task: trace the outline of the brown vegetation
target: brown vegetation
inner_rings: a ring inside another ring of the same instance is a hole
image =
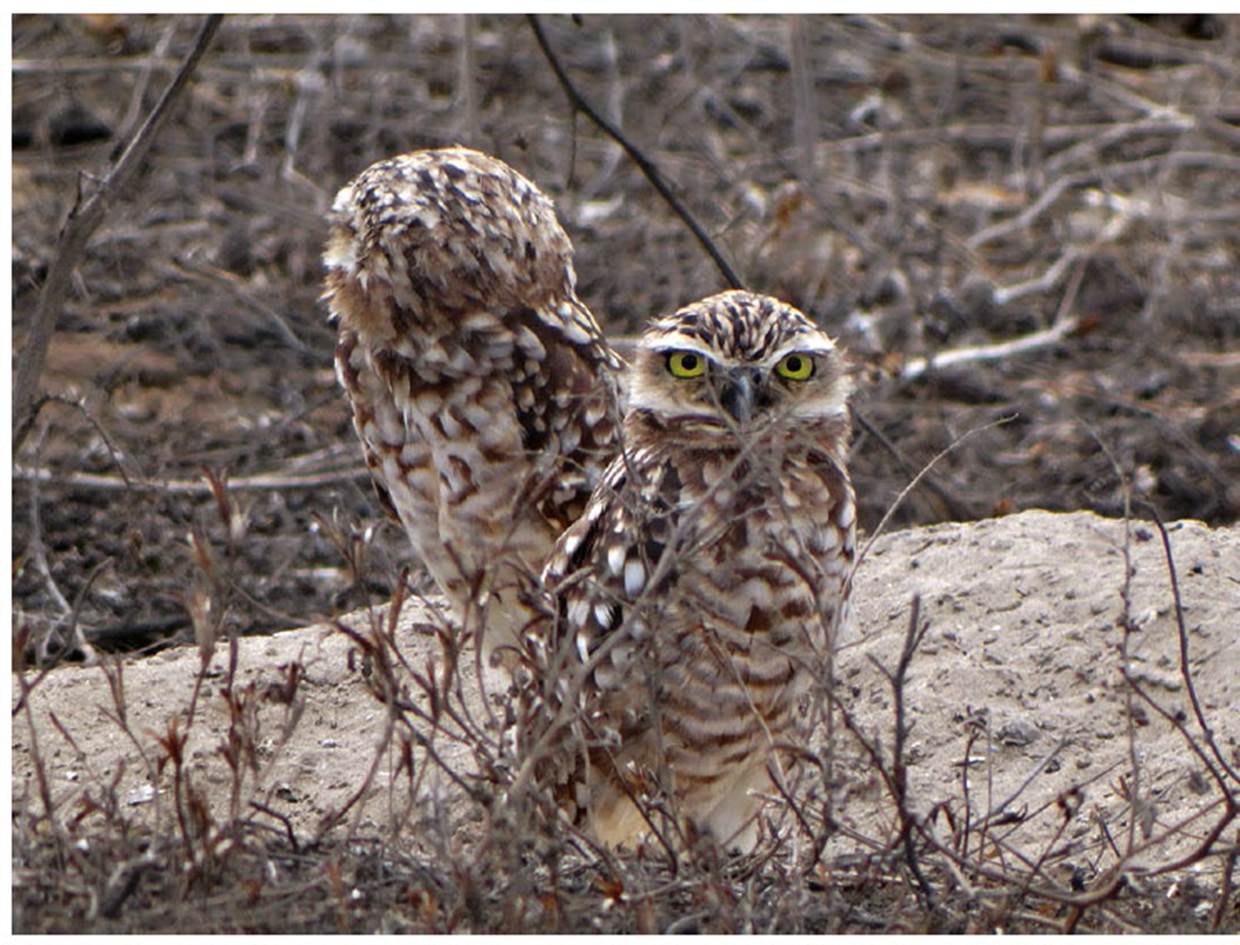
[[[1144,828],[1139,728],[1168,726],[1213,806],[1189,827],[1153,820],[1149,834],[1195,841],[1137,874],[1120,838],[1083,872],[1055,873],[1054,841],[1080,811],[1071,792],[1050,803],[1064,817],[1037,848],[994,836],[996,809],[967,794],[934,813],[909,800],[907,740],[899,708],[921,655],[890,637],[878,657],[891,703],[882,740],[837,704],[837,752],[873,783],[896,830],[847,833],[829,814],[843,783],[824,778],[825,798],[776,804],[781,837],[754,860],[721,860],[702,850],[615,858],[555,829],[533,835],[503,812],[503,769],[467,789],[489,830],[465,844],[421,808],[428,730],[419,691],[451,709],[456,678],[401,659],[409,640],[380,625],[352,638],[354,683],[375,694],[384,750],[358,758],[350,792],[388,778],[397,832],[352,815],[296,827],[266,769],[302,724],[308,675],[298,658],[244,681],[235,663],[241,636],[314,622],[421,587],[397,530],[381,526],[331,364],[332,333],[317,302],[324,211],[338,185],[381,155],[457,141],[500,155],[552,193],[576,247],[580,294],[615,335],[724,283],[694,236],[613,140],[573,113],[526,20],[515,17],[227,17],[133,179],[86,242],[40,373],[35,415],[14,458],[14,653],[36,663],[194,639],[204,655],[174,710],[139,727],[129,720],[132,670],[102,659],[110,695],[101,722],[79,705],[79,718],[133,747],[126,766],[75,767],[88,782],[67,803],[39,746],[85,739],[62,711],[26,728],[26,781],[14,783],[15,930],[510,930],[1235,929],[1235,746],[1207,737],[1213,711],[1196,703],[1187,656],[1175,699],[1161,699],[1138,677],[1122,688],[1131,762],[1117,772],[1130,845]],[[1227,524],[1240,515],[1240,325],[1237,244],[1240,23],[1210,18],[1047,17],[545,18],[542,29],[575,85],[657,168],[743,282],[813,313],[854,355],[863,384],[852,464],[865,529],[872,531],[910,479],[943,448],[956,444],[892,514],[891,526],[979,518],[1027,508],[1092,509],[1117,516],[1142,501],[1164,518]],[[56,272],[58,231],[77,199],[89,200],[184,59],[202,22],[194,18],[19,16],[14,21],[13,312],[19,365],[27,355],[43,290]],[[208,749],[229,771],[218,783],[203,779],[185,740],[209,709],[227,717]],[[14,674],[15,729],[50,678],[37,667]],[[127,767],[161,786],[155,819],[120,789]],[[498,735],[467,720],[456,745],[480,759]],[[1113,646],[1123,653],[1143,624],[1125,595]],[[1164,624],[1187,649],[1188,628],[1164,583]],[[901,618],[917,640],[927,619],[900,589]],[[966,771],[975,733],[996,734],[971,716],[961,721]]]

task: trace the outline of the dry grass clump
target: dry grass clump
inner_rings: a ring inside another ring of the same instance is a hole
[[[908,678],[931,623],[912,599],[902,649],[878,668],[890,695],[888,716],[863,720],[848,684],[822,685],[823,733],[764,811],[761,844],[749,856],[730,855],[686,827],[656,783],[638,799],[656,830],[633,851],[602,848],[558,815],[555,800],[535,785],[513,790],[524,761],[511,728],[520,716],[509,692],[482,693],[472,655],[436,610],[400,599],[336,623],[379,719],[373,755],[350,760],[348,796],[313,822],[293,817],[299,798],[276,771],[304,720],[310,686],[323,686],[321,668],[295,659],[246,677],[239,670],[240,640],[222,635],[215,560],[205,551],[198,671],[160,730],[135,728],[124,662],[101,661],[110,701],[97,724],[110,727],[130,746],[114,769],[77,748],[74,732],[56,718],[38,726],[31,705],[46,674],[19,671],[15,724],[27,727],[32,774],[13,807],[15,930],[26,931],[374,932],[490,932],[1223,931],[1240,929],[1233,887],[1238,778],[1200,708],[1187,660],[1181,667],[1184,696],[1168,702],[1137,674],[1128,674],[1129,762],[1083,777],[1049,803],[1031,807],[1021,795],[1063,746],[1052,748],[1009,796],[990,792],[988,742],[1015,736],[994,729],[983,711],[961,721],[959,783],[928,810],[909,792]],[[1198,813],[1170,824],[1156,814],[1145,786],[1141,730],[1154,716],[1175,727],[1202,772]],[[63,739],[76,753],[81,790],[68,794],[49,783],[41,745]],[[1087,836],[1076,818],[1088,788],[1103,777],[1126,785],[1121,809],[1099,810]],[[366,541],[342,530],[336,534],[358,574],[366,568]],[[124,786],[127,763],[144,771],[138,790]],[[1121,623],[1123,647],[1138,624],[1126,608]],[[1168,555],[1174,608],[1180,593]],[[1181,614],[1176,621],[1185,649],[1188,635]]]

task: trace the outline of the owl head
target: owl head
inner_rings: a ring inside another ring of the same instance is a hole
[[[799,427],[827,427],[847,433],[847,398],[851,388],[844,357],[830,337],[797,309],[773,298],[744,291],[728,291],[685,306],[672,314],[655,319],[646,329],[634,359],[628,404],[631,417],[658,427],[662,436],[670,436],[685,446],[727,448],[778,431],[785,436]]]
[[[407,333],[411,324],[440,333],[450,331],[461,317],[475,312],[542,307],[576,297],[571,243],[559,223],[551,201],[533,183],[499,159],[463,147],[412,151],[371,165],[337,194],[329,217],[330,231],[324,254],[326,298],[334,316],[342,318],[346,326],[372,338],[386,339]]]

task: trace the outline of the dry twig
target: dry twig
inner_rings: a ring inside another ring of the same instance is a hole
[[[943,351],[927,358],[914,358],[905,363],[899,372],[899,379],[904,382],[915,381],[930,373],[973,363],[1003,360],[1019,355],[1047,348],[1059,343],[1080,327],[1080,320],[1075,317],[1068,317],[1057,322],[1049,328],[1007,341],[997,343]]]
[[[70,280],[92,234],[103,221],[111,204],[133,178],[210,42],[222,20],[222,15],[210,15],[205,20],[184,63],[148,117],[113,167],[84,202],[80,195],[61,232],[55,256],[45,280],[31,330],[22,349],[13,389],[13,453],[17,454],[28,433],[33,419],[30,408],[40,378],[50,342],[60,316]]]
[[[547,40],[537,15],[529,14],[527,18],[542,50],[575,111],[581,111],[603,131],[621,145],[661,196],[690,229],[714,262],[730,288],[739,289],[745,285],[720,251],[688,209],[665,182],[656,165],[617,128],[596,110],[582,95],[572,82]]]
[[[14,480],[47,483],[78,488],[106,491],[129,491],[208,496],[215,494],[209,483],[199,479],[174,479],[164,480],[128,478],[91,473],[59,473],[43,467],[14,466],[13,473]],[[279,491],[297,489],[313,489],[369,479],[369,471],[361,465],[346,470],[298,474],[266,474],[231,478],[224,484],[227,491]]]

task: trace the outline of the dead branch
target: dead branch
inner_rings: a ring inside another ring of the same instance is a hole
[[[897,792],[895,799],[901,824],[900,830],[905,862],[915,879],[925,907],[932,913],[938,910],[937,899],[918,862],[913,835],[915,831],[916,819],[908,807],[908,784],[905,746],[910,726],[906,718],[905,697],[908,671],[916,651],[929,629],[929,621],[921,622],[921,596],[915,593],[911,601],[909,620],[896,670],[890,671],[883,666],[878,667],[890,686],[894,702],[895,725],[892,753],[892,780]]]
[[[992,805],[985,815],[980,816],[977,822],[968,826],[976,827],[986,822],[994,820],[1003,814],[1011,804],[1015,802],[1033,782],[1059,754],[1069,744],[1069,738],[1060,738],[1052,748],[1038,761],[1025,778],[1009,795],[996,805]]]
[[[1240,837],[1238,837],[1237,842],[1227,855],[1223,872],[1223,878],[1219,894],[1219,898],[1212,913],[1210,925],[1212,932],[1217,932],[1221,923],[1225,909],[1233,891],[1233,881],[1234,871],[1240,852]]]
[[[31,533],[27,551],[43,578],[49,594],[55,602],[62,616],[71,612],[71,607],[55,581],[46,553],[46,547],[43,540],[40,511],[40,499],[37,483],[32,490],[30,510],[30,525]]]
[[[977,513],[971,505],[945,486],[933,472],[927,472],[919,482],[938,499],[952,520],[961,521],[971,520],[977,517]],[[857,407],[852,407],[853,420],[868,435],[874,437],[875,441],[900,464],[906,474],[915,476],[919,469],[864,411]]]
[[[975,435],[1010,422],[1016,418],[1014,414],[971,429],[955,439],[947,447],[932,458],[905,487],[891,504],[864,546],[860,550],[850,572],[850,581],[876,540],[882,533],[887,523],[906,497],[941,459]]]
[[[208,264],[173,259],[169,265],[159,267],[171,276],[184,277],[210,288],[222,288],[244,306],[266,317],[272,324],[277,332],[294,349],[304,354],[318,357],[320,353],[301,339],[283,315],[247,290],[242,279],[233,273]]]
[[[477,26],[477,13],[462,13],[460,17],[461,37],[456,79],[457,85],[456,95],[460,110],[460,126],[464,140],[476,140],[481,132],[479,117],[477,84],[478,80],[477,56],[475,50]]]
[[[686,224],[714,262],[730,288],[741,289],[745,286],[721,252],[680,199],[673,193],[655,164],[616,127],[597,111],[582,95],[572,82],[549,43],[536,14],[528,14],[527,19],[543,52],[575,111],[581,111],[597,126],[620,145],[639,168],[659,194]]]
[[[17,453],[29,432],[31,416],[30,406],[37,388],[51,339],[59,320],[71,278],[91,236],[103,221],[112,202],[118,198],[137,171],[222,21],[222,15],[214,14],[206,18],[186,59],[152,111],[113,167],[83,203],[80,196],[61,231],[56,253],[43,286],[33,324],[21,351],[13,389],[13,453]]]
[[[1146,117],[1156,119],[1166,119],[1184,123],[1190,128],[1194,120],[1173,106],[1154,101],[1133,91],[1121,84],[1094,73],[1085,73],[1066,63],[1057,64],[1059,77],[1086,85],[1124,107],[1140,112]]]
[[[973,251],[984,245],[1027,228],[1053,205],[1068,190],[1099,185],[1123,176],[1155,173],[1171,166],[1190,166],[1212,167],[1234,173],[1240,171],[1240,158],[1215,152],[1179,151],[1121,163],[1108,165],[1098,169],[1080,172],[1060,177],[1045,190],[1034,203],[1015,216],[978,231],[966,240],[966,246]]]
[[[824,155],[858,153],[896,146],[915,147],[949,143],[980,147],[1008,146],[1021,130],[1017,125],[976,123],[964,124],[954,123],[940,126],[892,129],[819,141],[815,148]],[[1106,142],[1143,134],[1171,133],[1185,130],[1184,120],[1160,118],[1134,121],[1122,125],[1123,134],[1110,122],[1052,125],[1043,130],[1043,144],[1047,147],[1062,147],[1078,141],[1082,147],[1089,143]],[[1069,161],[1047,161],[1048,170],[1052,165],[1059,169]],[[1225,125],[1219,118],[1213,120]]]
[[[1056,345],[1080,328],[1080,319],[1076,317],[1066,317],[1049,328],[1007,341],[986,345],[973,346],[940,352],[928,358],[914,358],[905,363],[898,375],[902,382],[913,382],[930,373],[973,363],[1003,360]]]
[[[807,25],[802,16],[793,14],[788,18],[789,55],[794,104],[794,125],[793,138],[797,153],[799,175],[807,190],[812,190],[815,184],[815,165],[814,142],[818,139],[817,124],[817,114],[814,97],[813,66],[809,41],[807,35]]]
[[[170,479],[166,480],[129,478],[90,473],[58,473],[45,467],[28,467],[19,465],[13,468],[13,480],[47,483],[68,487],[109,491],[159,492],[169,494],[210,496],[214,494],[209,483],[196,479]],[[370,474],[364,466],[357,466],[346,470],[288,475],[266,474],[229,479],[223,486],[230,492],[249,491],[279,491],[301,489],[311,489],[366,480]]]
[[[1142,506],[1149,512],[1160,534],[1164,552],[1169,580],[1173,597],[1178,637],[1180,660],[1180,669],[1196,720],[1215,760],[1236,784],[1240,787],[1240,775],[1228,762],[1215,741],[1213,728],[1207,722],[1197,694],[1190,667],[1188,636],[1184,619],[1182,599],[1168,532],[1155,508],[1147,502],[1140,502]],[[1225,789],[1225,785],[1220,782],[1220,787]]]
[[[146,100],[154,75],[156,62],[166,60],[176,35],[178,24],[171,17],[169,23],[157,43],[150,57],[139,71],[127,110],[118,127],[117,140],[127,140],[139,126],[142,119],[143,104]]]

